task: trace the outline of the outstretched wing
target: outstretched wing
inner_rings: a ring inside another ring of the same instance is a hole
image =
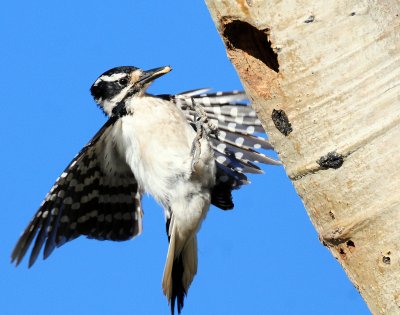
[[[137,183],[130,169],[123,160],[118,160],[118,155],[109,138],[113,136],[113,129],[118,119],[114,117],[109,119],[93,138],[72,161],[57,180],[45,198],[37,212],[19,239],[12,253],[12,262],[19,264],[34,240],[34,244],[29,261],[29,267],[35,262],[42,247],[44,246],[44,260],[48,257],[55,248],[82,235],[95,239],[119,241],[127,240],[141,233],[142,228],[141,217],[142,219],[141,198]],[[119,165],[116,169],[111,169],[111,165]]]
[[[240,188],[243,185],[249,183],[246,173],[252,173],[256,174],[263,173],[261,169],[256,163],[280,165],[280,162],[264,154],[259,150],[269,150],[273,149],[271,145],[267,139],[254,134],[266,134],[255,112],[250,106],[246,104],[247,98],[244,92],[236,91],[204,94],[208,89],[197,90],[189,91],[172,96],[161,96],[171,100],[184,112],[189,123],[195,127],[196,114],[193,109],[193,102],[197,105],[202,106],[206,113],[209,120],[218,130],[216,135],[210,134],[211,145],[214,151],[217,167],[217,174],[216,185],[212,193],[212,203],[216,206],[222,209],[229,209],[233,208],[233,204],[231,194],[231,190]]]

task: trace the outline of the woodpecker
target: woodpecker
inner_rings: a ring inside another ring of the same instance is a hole
[[[163,291],[167,298],[173,315],[176,305],[179,314],[184,304],[184,298],[197,271],[197,233],[211,205],[226,210],[233,208],[232,191],[248,183],[245,173],[262,173],[262,169],[253,162],[275,164],[279,162],[261,153],[260,149],[272,149],[270,143],[264,138],[253,133],[264,133],[256,114],[246,103],[246,97],[243,92],[207,93],[208,89],[193,90],[175,95],[151,95],[145,92],[150,84],[156,79],[171,71],[169,66],[152,69],[147,71],[131,66],[123,66],[108,70],[95,81],[90,90],[95,101],[109,119],[71,162],[56,181],[18,241],[12,253],[12,263],[19,264],[34,240],[29,260],[29,268],[33,265],[43,247],[44,260],[58,247],[82,235],[92,239],[119,241],[129,240],[141,233],[143,213],[141,203],[143,194],[148,193],[162,206],[166,220],[166,228],[169,244],[162,282]]]

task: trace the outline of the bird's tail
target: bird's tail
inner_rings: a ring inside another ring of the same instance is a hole
[[[197,272],[197,240],[196,235],[193,235],[182,247],[178,238],[177,233],[174,227],[170,236],[170,241],[167,258],[164,271],[162,285],[163,291],[167,298],[171,308],[171,314],[174,314],[175,308],[175,303],[177,303],[178,314],[180,314],[184,304],[184,298],[188,291],[190,285]]]

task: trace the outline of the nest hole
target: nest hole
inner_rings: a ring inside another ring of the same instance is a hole
[[[223,35],[226,40],[227,45],[229,49],[240,49],[262,62],[269,68],[273,70],[274,72],[279,73],[278,54],[273,50],[271,42],[268,37],[268,33],[269,29],[260,30],[246,22],[238,20],[234,20],[226,23],[224,28]]]

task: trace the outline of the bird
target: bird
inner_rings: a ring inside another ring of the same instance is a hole
[[[186,295],[198,268],[197,233],[206,216],[211,204],[223,210],[233,209],[232,191],[249,183],[246,173],[259,174],[264,172],[256,163],[279,165],[279,161],[266,155],[261,151],[273,149],[254,111],[248,103],[245,93],[240,91],[209,93],[209,89],[198,89],[176,94],[164,94],[154,95],[147,93],[148,87],[158,78],[170,72],[172,68],[168,66],[145,70],[132,66],[120,66],[111,69],[100,75],[89,89],[94,100],[107,117],[107,121],[87,144],[80,151],[57,179],[17,242],[11,256],[11,261],[18,266],[33,243],[28,265],[32,267],[41,251],[45,260],[55,249],[80,236],[101,240],[122,241],[129,240],[141,234],[143,213],[141,201],[144,194],[150,194],[163,208],[166,221],[166,229],[169,245],[162,281],[162,288],[173,315],[176,309],[181,313]]]

